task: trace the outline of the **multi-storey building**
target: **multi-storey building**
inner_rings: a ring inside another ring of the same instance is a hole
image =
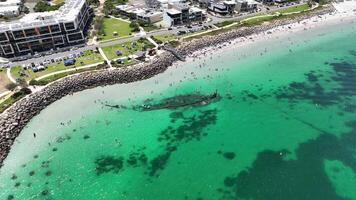
[[[190,23],[196,21],[203,21],[205,18],[205,13],[200,9],[196,7],[190,7],[188,4],[184,3],[171,3],[173,4],[168,4],[168,8],[165,12],[163,16],[163,19],[165,26],[169,26],[167,27]]]
[[[31,13],[16,21],[4,22],[0,22],[0,57],[10,57],[33,54],[39,52],[54,50],[61,48],[79,44],[85,42],[85,36],[93,14],[92,10],[85,0],[66,0],[66,3],[56,11],[45,12],[41,13]]]

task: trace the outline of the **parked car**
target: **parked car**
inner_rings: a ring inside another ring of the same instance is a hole
[[[66,59],[68,60],[64,60],[64,65],[67,66],[74,65],[76,61],[75,59]]]

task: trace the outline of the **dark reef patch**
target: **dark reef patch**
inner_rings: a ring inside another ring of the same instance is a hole
[[[52,174],[52,172],[50,171],[46,171],[45,174],[45,176],[51,176]]]
[[[221,155],[223,155],[223,157],[229,160],[233,160],[236,156],[237,155],[233,152],[225,152]]]
[[[356,50],[351,50],[349,51],[351,55],[356,56]]]
[[[110,172],[117,173],[122,169],[124,165],[124,161],[123,157],[105,156],[101,156],[95,160],[96,170],[96,174],[99,175]]]
[[[12,195],[8,195],[7,198],[7,200],[13,200],[14,198],[14,196]]]
[[[47,196],[49,194],[49,190],[48,189],[44,189],[41,193],[42,196]]]
[[[306,82],[294,82],[290,83],[287,87],[282,87],[278,89],[275,93],[276,99],[284,99],[288,100],[293,103],[299,101],[310,101],[314,104],[322,106],[338,105],[343,106],[339,104],[350,102],[350,98],[356,96],[356,64],[354,63],[344,61],[340,62],[327,63],[331,67],[330,78],[323,78],[323,74],[318,74],[314,71],[309,71],[311,72],[305,74],[306,78]],[[345,111],[352,110],[354,109],[345,108]],[[326,88],[325,85],[330,86],[330,88]],[[325,84],[329,82],[334,84]]]
[[[133,167],[137,167],[141,165],[146,165],[148,160],[147,156],[145,155],[143,151],[146,148],[141,148],[136,151],[131,152],[126,160],[127,165]]]
[[[14,174],[11,176],[11,180],[16,180],[18,177],[17,178],[16,174]]]
[[[171,113],[172,120],[171,120],[173,124],[162,131],[159,136],[158,141],[164,145],[164,151],[150,161],[150,165],[148,167],[150,177],[151,176],[156,176],[159,171],[164,169],[172,153],[177,150],[180,145],[193,140],[199,141],[203,137],[207,136],[203,130],[208,126],[216,123],[218,110],[214,109],[210,110],[203,110],[192,116],[187,116],[182,112],[178,112],[178,111]],[[176,122],[179,126],[174,126]]]
[[[267,150],[260,152],[251,167],[237,174],[225,178],[224,184],[228,190],[220,190],[224,199],[235,199],[239,198],[246,199],[264,200],[269,199],[273,200],[294,199],[325,199],[340,200],[345,198],[338,196],[324,169],[324,160],[339,160],[345,165],[356,171],[356,160],[354,153],[356,150],[356,121],[350,121],[345,124],[353,129],[349,132],[344,134],[339,138],[333,134],[322,133],[319,137],[300,144],[296,152],[296,160],[286,160],[285,157],[290,153],[284,150],[278,151]]]
[[[207,136],[207,133],[203,131],[208,125],[215,124],[217,119],[217,109],[203,110],[199,110],[194,114],[188,114],[186,113],[188,106],[205,106],[221,98],[217,93],[207,95],[203,95],[196,93],[194,94],[180,95],[164,99],[154,104],[152,99],[147,99],[142,103],[146,106],[133,107],[134,110],[144,111],[162,109],[173,109],[174,111],[169,114],[171,124],[161,131],[157,139],[162,149],[154,156],[150,158],[146,156],[143,148],[132,151],[126,158],[122,156],[117,158],[112,156],[103,156],[96,159],[95,162],[97,175],[113,171],[114,173],[118,173],[123,167],[142,167],[148,171],[144,172],[151,177],[157,177],[159,172],[163,170],[167,165],[172,154],[180,145],[194,140],[198,141],[203,137]],[[122,106],[115,106],[115,108],[122,108]],[[182,108],[179,111],[178,108]]]

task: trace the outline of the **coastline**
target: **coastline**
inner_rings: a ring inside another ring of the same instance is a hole
[[[0,115],[0,166],[9,152],[12,144],[21,131],[31,119],[47,106],[59,99],[67,95],[87,89],[96,87],[121,83],[127,83],[147,79],[165,71],[170,66],[179,59],[167,52],[165,52],[148,64],[141,64],[121,69],[105,70],[93,72],[86,72],[79,74],[66,77],[50,84],[41,90],[21,99]],[[238,28],[227,32],[212,36],[206,36],[203,38],[184,43],[177,48],[178,52],[185,57],[193,57],[197,55],[205,54],[207,48],[221,48],[230,44],[236,39],[254,35],[275,29],[287,25],[300,22],[301,20],[308,19],[314,16],[323,15],[327,15],[335,10],[331,6],[325,8],[319,9],[305,15],[298,16],[293,19],[283,19],[266,24],[255,26]]]

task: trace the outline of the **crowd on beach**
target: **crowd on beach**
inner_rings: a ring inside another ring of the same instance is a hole
[[[166,51],[147,64],[139,64],[125,68],[115,69],[109,69],[90,72],[86,72],[66,77],[50,84],[44,88],[20,100],[0,115],[0,167],[8,154],[13,143],[16,138],[29,121],[48,105],[65,96],[87,89],[101,86],[132,82],[146,79],[163,72],[176,61],[178,61],[177,57],[171,53]],[[282,26],[287,26],[315,16],[328,15],[334,11],[333,6],[328,6],[321,9],[317,9],[306,14],[298,16],[294,18],[278,20],[255,26],[243,27],[225,32],[217,35],[207,36],[191,41],[183,43],[175,49],[182,57],[195,57],[206,54],[209,47],[215,49],[230,45],[232,41],[238,38],[246,38],[254,34],[263,33],[274,28]]]

